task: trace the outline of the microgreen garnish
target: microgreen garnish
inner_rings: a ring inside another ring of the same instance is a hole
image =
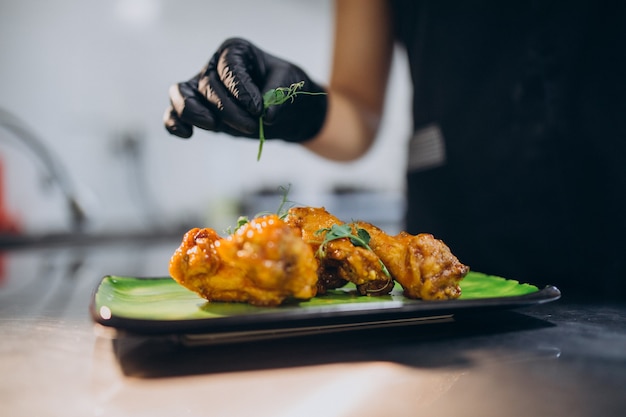
[[[291,185],[290,183],[290,185],[286,187],[284,186],[280,186],[279,189],[282,193],[282,197],[281,202],[276,212],[276,214],[280,217],[278,218],[284,219],[288,214],[288,210],[290,209],[285,209],[286,204],[290,202],[287,197],[289,193]]]
[[[237,225],[234,230],[230,227],[227,228],[226,233],[230,235],[237,231],[239,228],[243,226],[249,222],[249,218],[246,216],[240,216],[237,220]]]
[[[263,94],[263,111],[259,119],[259,148],[257,156],[257,161],[260,160],[265,138],[263,121],[267,109],[272,106],[280,105],[288,101],[293,102],[296,96],[301,94],[308,95],[323,95],[327,93],[323,92],[315,92],[299,91],[304,85],[304,81],[299,81],[301,82],[291,84],[289,87],[279,87],[269,90]]]
[[[370,251],[373,251],[369,245],[371,238],[370,234],[366,230],[355,225],[356,235],[354,234],[352,225],[348,223],[341,224],[343,225],[334,224],[329,228],[323,228],[316,231],[315,234],[318,235],[325,233],[324,239],[317,251],[317,257],[324,257],[327,244],[332,241],[343,238],[348,238],[353,245],[358,247],[362,247]],[[387,277],[392,278],[387,268],[382,261],[379,259],[382,271]]]
[[[287,196],[288,196],[290,190],[291,184],[288,186],[279,186],[278,189],[282,195],[281,203],[275,213],[269,212],[262,212],[258,213],[253,217],[256,218],[265,215],[272,214],[276,214],[280,219],[284,219],[288,214],[289,208],[284,207],[289,203],[291,203]],[[228,227],[226,231],[227,234],[232,234],[250,221],[249,217],[245,216],[240,216],[237,221],[237,226],[233,229],[232,227]]]

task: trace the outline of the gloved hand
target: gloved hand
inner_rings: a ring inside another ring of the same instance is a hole
[[[235,38],[225,41],[200,73],[189,81],[173,85],[169,92],[171,104],[164,116],[164,122],[167,130],[174,135],[188,139],[192,134],[194,126],[204,129],[242,137],[259,138],[259,118],[263,114],[265,139],[279,138],[290,142],[303,142],[312,138],[318,133],[324,123],[327,107],[326,94],[312,95],[301,94],[280,105],[268,107],[264,114],[263,95],[266,91],[280,87],[288,87],[295,83],[305,81],[300,91],[317,93],[324,92],[323,88],[312,81],[302,69],[288,62],[266,53],[256,47],[246,40]]]

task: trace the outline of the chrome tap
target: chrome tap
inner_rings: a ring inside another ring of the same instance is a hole
[[[51,179],[57,184],[67,203],[68,210],[70,217],[72,232],[82,232],[86,225],[88,218],[87,213],[79,201],[77,192],[62,162],[45,144],[36,134],[29,129],[27,125],[5,109],[0,108],[0,128],[3,128],[11,133],[33,153],[36,158],[38,158],[48,172]]]

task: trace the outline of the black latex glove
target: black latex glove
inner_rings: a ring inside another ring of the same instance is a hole
[[[295,65],[266,53],[256,47],[246,40],[235,38],[225,41],[200,73],[189,81],[173,85],[170,89],[170,106],[166,112],[164,118],[166,128],[170,133],[183,138],[191,137],[194,126],[204,129],[242,137],[259,138],[259,119],[263,111],[263,92],[279,87],[288,87],[292,84],[304,81],[301,91],[319,93],[325,90],[310,79],[304,71]],[[302,94],[280,105],[268,107],[264,115],[264,131],[266,139],[281,139],[291,142],[303,142],[314,137],[320,130],[324,122],[327,106],[326,95],[306,95]]]

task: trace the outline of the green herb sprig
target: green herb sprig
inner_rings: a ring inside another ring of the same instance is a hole
[[[287,204],[292,202],[288,198],[291,186],[291,184],[287,186],[279,186],[278,189],[282,195],[281,201],[279,206],[275,213],[269,212],[262,212],[255,214],[254,218],[270,214],[276,214],[280,219],[284,219],[288,214],[289,209],[293,204],[286,208]],[[235,233],[239,228],[250,222],[250,218],[247,216],[240,216],[237,220],[237,224],[235,228],[229,227],[225,230],[228,235]]]
[[[304,85],[304,81],[291,84],[289,87],[279,87],[269,90],[263,94],[263,110],[261,115],[259,118],[259,139],[260,139],[257,157],[257,161],[260,160],[265,140],[264,127],[263,121],[267,109],[272,106],[280,105],[288,101],[294,102],[296,95],[325,95],[325,92],[315,92],[299,91]]]
[[[246,224],[250,221],[248,216],[239,216],[237,220],[237,225],[233,230],[233,228],[229,226],[226,230],[226,234],[230,235],[237,231],[240,228]]]
[[[281,202],[276,212],[279,217],[284,220],[288,214],[289,208],[293,207],[294,204],[288,199],[288,195],[290,191],[291,183],[288,187],[282,186],[278,188],[282,195]],[[289,202],[289,206],[287,209],[286,207]]]
[[[325,233],[324,239],[316,253],[318,257],[324,257],[327,244],[331,241],[347,237],[354,246],[361,247],[373,252],[373,251],[369,245],[371,238],[370,234],[366,230],[355,225],[356,235],[353,232],[352,224],[346,223],[341,225],[334,224],[329,228],[323,228],[316,231],[315,234],[318,235]],[[379,259],[382,271],[389,279],[391,275],[384,263]]]

